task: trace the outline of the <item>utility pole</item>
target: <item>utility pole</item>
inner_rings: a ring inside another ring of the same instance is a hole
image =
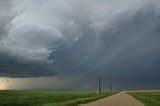
[[[110,92],[112,92],[112,83],[110,79],[110,85],[109,83],[110,87]]]
[[[102,93],[101,92],[101,78],[102,77],[98,76],[98,94]]]

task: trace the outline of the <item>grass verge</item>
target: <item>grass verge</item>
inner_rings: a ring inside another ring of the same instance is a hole
[[[0,91],[0,106],[77,106],[75,105],[89,102],[114,94],[115,93],[110,93],[108,92],[100,94],[102,95],[98,95],[94,92],[86,91],[74,91],[70,92],[58,91],[11,91],[4,90]]]
[[[83,104],[95,101],[99,99],[101,99],[108,96],[115,94],[116,93],[104,93],[99,95],[98,95],[94,97],[89,97],[77,99],[63,102],[61,103],[51,103],[45,104],[42,106],[78,106],[78,104]]]
[[[140,100],[143,104],[144,102],[145,106],[160,106],[160,92],[156,92],[152,91],[154,92],[131,92],[127,93],[134,97],[138,100]]]

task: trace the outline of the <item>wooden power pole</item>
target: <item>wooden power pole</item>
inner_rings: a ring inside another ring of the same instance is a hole
[[[102,77],[98,76],[98,94],[102,93],[101,92],[101,78]]]
[[[112,92],[112,83],[110,79],[110,85],[109,83],[110,87],[110,92]]]

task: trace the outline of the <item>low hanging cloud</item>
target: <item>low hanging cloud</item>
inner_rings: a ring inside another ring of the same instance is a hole
[[[159,56],[159,39],[160,30],[159,32],[160,20],[160,4],[159,0],[123,0],[119,1],[111,0],[81,0],[77,1],[73,0],[45,0],[0,0],[0,51],[1,55],[0,58],[1,67],[0,72],[3,76],[20,77],[43,76],[50,76],[59,74],[67,76],[75,75],[80,76],[94,77],[97,75],[103,75],[107,79],[113,79],[115,80],[120,79],[123,81],[127,79],[131,81],[138,81],[145,80],[147,83],[156,79],[158,79],[156,76],[149,79],[148,75],[160,75],[159,71],[160,67],[158,66],[160,57]],[[13,70],[16,66],[16,71],[4,71],[4,68],[11,66]],[[12,59],[12,63],[8,62]],[[137,75],[137,79],[133,78]],[[6,59],[3,57],[10,57]],[[8,66],[4,65],[8,63]],[[24,71],[21,66],[25,69]],[[27,70],[32,70],[28,72]],[[12,64],[17,63],[19,64]]]

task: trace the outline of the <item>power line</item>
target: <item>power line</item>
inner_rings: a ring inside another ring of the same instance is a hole
[[[14,31],[17,35],[22,35],[20,36],[19,37],[28,39],[26,36],[21,33],[20,33],[16,30],[13,28],[9,26],[7,26],[10,30],[11,28],[13,32]],[[28,40],[31,40],[33,43],[36,42],[30,39]],[[1,26],[3,24],[4,26],[4,24],[0,22]],[[39,48],[41,45],[38,45]]]
[[[22,48],[29,48],[27,47],[23,44],[22,43],[12,39],[8,37],[6,37],[4,38],[10,41],[8,44],[8,45],[13,47],[14,45],[18,46]]]
[[[27,34],[23,32],[22,32],[19,30],[15,28],[14,27],[13,25],[9,24],[8,23],[4,21],[0,18],[0,22],[1,20],[0,24],[8,27],[8,28],[13,30],[16,34],[21,35],[20,37],[28,39],[29,40],[33,42],[31,43],[34,43],[37,47],[41,47],[43,45],[44,47],[44,43],[46,46],[46,42],[37,40],[34,40],[32,36],[30,36]],[[48,50],[49,48],[45,46]],[[42,44],[42,42],[43,42],[43,43]],[[37,46],[37,44],[38,44],[38,45]]]

